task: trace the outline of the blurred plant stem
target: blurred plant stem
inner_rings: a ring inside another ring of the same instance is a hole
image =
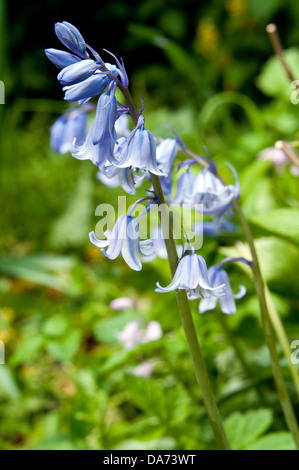
[[[287,75],[291,82],[295,81],[295,79],[286,62],[284,56],[283,49],[276,25],[272,23],[267,25],[266,30],[269,36],[273,49],[275,53],[278,57]]]
[[[281,405],[288,428],[292,434],[297,448],[299,451],[299,430],[297,421],[286,386],[281,368],[279,363],[279,359],[276,348],[276,343],[271,323],[271,320],[265,295],[265,284],[261,272],[252,234],[248,222],[244,215],[238,200],[234,198],[232,201],[235,210],[241,223],[250,251],[252,259],[252,265],[253,275],[260,307],[262,321],[266,342],[270,353],[272,368],[277,390],[279,395]],[[189,150],[184,149],[181,151],[197,161],[199,157]],[[226,184],[220,176],[221,175],[215,174],[223,184]],[[202,163],[204,167],[208,167],[210,163],[203,161]]]
[[[182,321],[193,365],[198,384],[202,395],[203,400],[215,438],[217,444],[220,450],[230,450],[230,446],[224,429],[220,413],[218,409],[199,344],[186,292],[181,290],[177,290],[177,300]],[[172,225],[170,215],[167,209],[167,221],[163,216],[161,221],[163,233],[167,234],[165,241],[171,272],[173,276],[177,267],[178,258],[175,243],[174,244]],[[139,113],[128,89],[118,82],[118,86],[125,98],[129,107],[132,119],[136,126]],[[161,185],[159,176],[151,174],[152,183],[156,194],[159,199],[159,204],[166,207],[163,191]]]
[[[252,258],[252,266],[256,289],[257,294],[260,306],[262,320],[266,342],[270,353],[273,373],[283,412],[288,427],[293,436],[297,448],[299,451],[299,430],[297,420],[290,399],[279,362],[279,358],[277,352],[275,338],[273,332],[269,313],[265,295],[265,285],[262,276],[256,251],[253,239],[249,225],[237,200],[233,198],[233,204],[241,223],[249,246]]]

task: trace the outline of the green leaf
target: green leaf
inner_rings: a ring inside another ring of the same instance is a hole
[[[162,437],[158,439],[154,439],[149,441],[146,441],[131,439],[126,440],[121,442],[114,447],[113,446],[113,450],[168,450],[175,449],[176,445],[176,441],[171,437]]]
[[[297,276],[299,261],[299,248],[290,242],[274,237],[266,237],[255,240],[258,257],[260,261],[262,273],[266,281],[271,289],[285,296],[289,296],[297,299],[299,295],[298,288],[298,274]]]
[[[74,260],[69,257],[65,257],[48,254],[43,254],[41,255],[31,255],[21,258],[4,257],[0,258],[0,273],[29,281],[36,284],[52,288],[64,292],[69,293],[73,291],[73,287],[68,280],[69,271],[74,264]]]
[[[296,447],[293,438],[291,434],[287,432],[278,432],[276,433],[271,433],[264,436],[252,444],[246,447],[246,450],[296,450]]]
[[[261,73],[257,79],[257,85],[265,95],[278,98],[281,98],[291,103],[291,94],[296,91],[295,89],[290,87],[290,81],[277,56],[272,56],[263,67]],[[295,78],[299,76],[299,47],[294,47],[284,51],[284,57],[287,64]]]
[[[268,409],[260,409],[256,410],[251,410],[243,414],[239,412],[235,412],[225,420],[224,425],[232,449],[237,450],[242,449],[248,445],[265,432],[271,424],[273,419],[272,411]]]
[[[273,210],[267,213],[258,215],[251,218],[251,222],[273,234],[280,235],[291,240],[297,244],[299,244],[299,212],[297,209],[287,208],[282,208]]]
[[[57,315],[55,315],[46,320],[42,328],[42,332],[47,336],[53,336],[51,337],[59,336],[63,335],[65,333],[70,322],[70,320],[68,316],[61,314]]]
[[[80,345],[81,338],[81,334],[79,330],[73,330],[65,337],[59,341],[51,341],[47,343],[46,348],[49,353],[56,359],[62,361],[71,361],[78,350]]]
[[[18,346],[11,357],[10,360],[11,365],[15,366],[29,362],[35,358],[41,349],[44,343],[43,337],[38,333],[34,333],[25,338]]]
[[[50,241],[55,246],[80,246],[85,245],[88,241],[88,232],[90,231],[92,211],[92,192],[94,175],[92,174],[89,166],[84,166],[76,188],[72,194],[64,212],[54,223],[50,235]]]
[[[7,365],[0,365],[0,395],[2,394],[8,397],[13,400],[16,400],[20,398],[20,392],[14,379],[13,375],[11,371]]]

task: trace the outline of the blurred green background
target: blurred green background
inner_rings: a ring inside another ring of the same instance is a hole
[[[286,58],[295,76],[299,78],[299,3],[295,0],[257,0],[167,1],[147,0],[124,2],[114,0],[93,7],[51,0],[18,3],[0,0],[0,79],[5,83],[5,104],[0,106],[0,221],[0,340],[5,343],[6,365],[0,365],[0,449],[214,449],[215,445],[196,383],[174,296],[154,293],[155,283],[168,284],[170,278],[167,263],[160,260],[144,265],[141,273],[132,272],[122,260],[109,261],[88,241],[88,234],[96,225],[95,208],[99,203],[117,201],[118,190],[108,190],[95,179],[96,168],[89,162],[80,162],[70,156],[54,154],[49,148],[49,127],[67,106],[56,78],[57,71],[42,52],[47,47],[60,48],[54,32],[54,22],[66,20],[77,26],[88,43],[100,52],[105,48],[124,58],[134,98],[144,100],[146,125],[156,136],[167,137],[166,124],[174,129],[192,150],[204,154],[208,148],[224,177],[231,181],[231,174],[224,163],[229,161],[237,168],[241,183],[241,202],[254,232],[264,275],[273,294],[274,308],[282,319],[290,343],[299,338],[298,312],[299,308],[298,270],[299,260],[298,178],[293,176],[288,165],[280,172],[270,162],[257,159],[258,152],[280,139],[295,141],[299,136],[299,108],[290,102],[290,85],[272,51],[264,28],[270,21],[277,24],[286,50]],[[237,314],[230,317],[220,316],[218,310],[199,317],[195,301],[192,306],[199,338],[230,441],[234,449],[292,449],[293,444],[284,423],[273,382],[269,358],[263,337],[258,306],[251,279],[239,267],[229,266],[229,272],[234,292],[240,283],[247,285],[248,293],[238,304]],[[125,351],[117,341],[116,333],[133,319],[140,319],[144,327],[152,320],[160,321],[163,332],[162,339]],[[210,265],[226,254],[245,252],[240,229],[237,247],[233,236],[205,240],[201,253]],[[281,353],[281,361],[296,412],[299,417],[299,402],[286,359]],[[130,371],[144,360],[153,360],[154,370],[151,378],[136,377]],[[121,295],[135,299],[135,308],[115,312],[108,304]]]

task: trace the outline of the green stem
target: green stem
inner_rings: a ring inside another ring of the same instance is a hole
[[[271,321],[265,296],[265,285],[262,276],[256,251],[253,239],[249,225],[245,217],[238,201],[234,198],[232,202],[243,228],[252,257],[252,266],[257,295],[259,302],[265,338],[270,354],[273,373],[274,378],[284,416],[288,427],[293,436],[297,448],[299,451],[299,431],[298,424],[285,383],[281,368],[279,363],[279,359],[276,348],[276,343],[271,324]],[[187,153],[184,148],[183,152],[194,158],[198,161],[198,157],[188,149]],[[202,163],[204,167],[208,167],[208,163],[204,161]],[[224,185],[225,183],[219,175],[216,175]]]
[[[193,365],[198,384],[202,395],[204,404],[215,436],[216,442],[220,450],[230,450],[229,442],[225,433],[220,413],[216,403],[213,391],[207,372],[199,344],[186,292],[181,290],[177,290],[177,301]],[[168,211],[168,222],[162,218],[162,229],[165,234],[165,241],[171,273],[174,275],[177,265],[178,260],[176,248],[173,237],[173,232],[170,217]],[[118,85],[126,100],[130,111],[133,122],[137,124],[139,114],[129,90],[119,82]],[[159,177],[157,175],[151,174],[152,183],[156,194],[159,199],[159,204],[165,205],[165,200]]]
[[[274,304],[268,287],[265,282],[265,294],[269,312],[270,317],[273,327],[280,342],[285,358],[288,363],[290,372],[296,389],[298,398],[299,398],[299,375],[296,366],[292,363],[290,355],[290,350],[289,341],[286,334],[284,327],[277,311]]]
[[[285,419],[288,427],[293,436],[297,448],[299,451],[299,430],[297,421],[290,399],[279,362],[279,358],[277,353],[275,339],[272,328],[265,295],[265,288],[252,235],[249,225],[237,200],[233,198],[233,204],[242,225],[251,252],[253,267],[252,265],[256,289],[260,307],[262,320],[266,342],[270,353],[273,372],[274,377],[281,404]]]

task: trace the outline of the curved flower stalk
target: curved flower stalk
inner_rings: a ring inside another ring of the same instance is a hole
[[[178,264],[177,269],[171,283],[165,288],[161,287],[158,282],[155,291],[160,293],[169,292],[177,289],[186,290],[191,299],[192,298],[202,297],[203,298],[211,296],[220,297],[224,295],[225,289],[225,285],[224,283],[212,286],[209,281],[206,263],[203,257],[193,252],[182,257]]]
[[[225,292],[223,296],[219,297],[219,299],[214,296],[211,296],[207,298],[203,298],[200,302],[199,307],[199,313],[203,313],[209,310],[214,310],[219,300],[221,311],[225,314],[232,314],[236,313],[236,308],[235,299],[240,299],[246,294],[246,290],[245,286],[241,285],[239,287],[239,291],[237,294],[233,294],[229,278],[225,270],[220,267],[216,265],[208,268],[208,278],[211,286],[216,286],[222,283],[225,287]]]
[[[76,141],[78,145],[82,145],[85,139],[86,128],[87,122],[87,117],[86,112],[82,109],[75,109],[60,116],[54,123],[51,128],[50,135],[50,145],[53,150],[58,153],[63,154],[69,152],[73,152],[75,149],[74,145],[74,141]]]
[[[89,233],[89,236],[91,243],[100,248],[103,254],[108,258],[112,260],[118,257],[120,253],[125,261],[131,269],[138,271],[142,269],[140,254],[144,255],[152,250],[152,244],[150,240],[139,241],[139,229],[138,220],[134,217],[125,215],[121,215],[117,220],[112,231],[106,230],[104,234],[106,236],[106,240],[99,240],[93,231]]]

